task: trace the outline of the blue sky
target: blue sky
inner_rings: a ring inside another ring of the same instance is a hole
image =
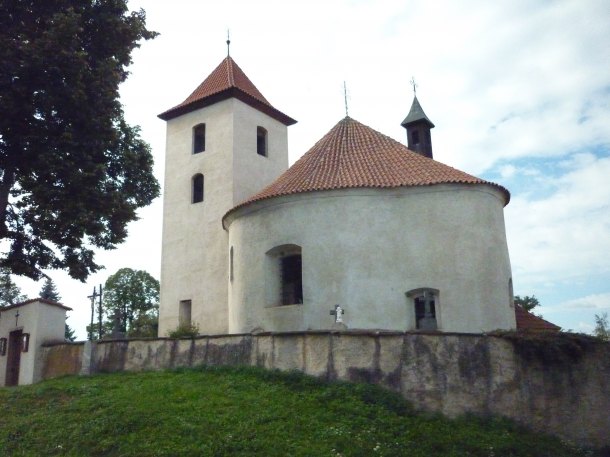
[[[228,0],[223,2],[132,0],[129,7],[146,9],[149,27],[162,35],[135,51],[130,77],[120,92],[128,122],[142,126],[142,136],[152,145],[158,179],[162,181],[166,126],[155,115],[181,102],[226,56],[226,30],[231,29],[231,55],[275,108],[300,121],[289,129],[289,153],[291,164],[344,116],[343,82],[347,81],[350,116],[400,141],[407,142],[401,123],[411,105],[412,91],[409,81],[413,75],[418,83],[418,97],[428,117],[437,125],[432,133],[435,159],[475,175],[501,184],[509,189],[513,198],[504,211],[516,294],[538,296],[543,316],[565,328],[585,332],[593,330],[595,313],[610,312],[610,47],[610,10],[606,0],[554,1],[516,0],[485,1],[333,0],[304,2]],[[116,251],[98,254],[107,269],[82,285],[61,272],[50,272],[66,304],[74,308],[69,321],[82,338],[89,311],[87,298],[94,286],[123,266],[144,269],[158,277],[160,269],[161,199],[140,212],[141,220],[130,225],[130,239]],[[22,279],[18,282],[29,295],[35,295],[41,286]]]

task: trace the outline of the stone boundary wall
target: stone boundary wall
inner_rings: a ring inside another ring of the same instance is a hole
[[[45,347],[44,379],[66,374],[151,370],[202,365],[249,365],[282,370],[297,370],[324,379],[375,383],[400,393],[418,409],[436,412],[452,417],[466,413],[505,416],[535,430],[553,434],[583,445],[599,447],[610,445],[610,344],[593,342],[581,353],[565,358],[545,360],[527,355],[506,338],[488,335],[313,331],[303,332],[205,336],[190,339],[152,339],[101,341],[96,343],[54,345]]]

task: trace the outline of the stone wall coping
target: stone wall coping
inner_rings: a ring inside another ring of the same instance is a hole
[[[73,342],[69,341],[53,341],[49,342],[45,342],[40,345],[43,347],[47,347],[62,346],[69,345],[76,346],[83,345],[87,342],[85,341],[77,341]]]

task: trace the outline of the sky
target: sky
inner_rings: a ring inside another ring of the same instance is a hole
[[[291,164],[345,116],[344,80],[346,84],[349,116],[405,144],[406,134],[400,123],[408,112],[413,98],[412,77],[416,79],[418,100],[433,123],[432,138],[435,160],[507,187],[513,196],[504,213],[516,295],[535,295],[541,303],[538,313],[568,331],[592,332],[596,314],[610,313],[610,31],[610,9],[607,0],[460,0],[334,0],[299,2],[270,0],[207,2],[191,0],[130,0],[129,8],[146,10],[148,28],[161,34],[134,51],[129,78],[120,89],[127,122],[141,127],[141,136],[151,145],[157,178],[163,183],[165,124],[157,115],[183,101],[227,55],[226,38],[230,29],[231,55],[271,104],[299,122],[289,128],[289,158]],[[129,239],[115,250],[97,253],[97,261],[106,267],[81,284],[59,271],[46,272],[56,283],[63,303],[72,308],[67,321],[81,340],[86,337],[85,326],[91,318],[88,295],[121,267],[144,269],[159,279],[160,272],[162,197],[151,205],[139,211],[140,220],[129,225]],[[28,297],[36,297],[43,284],[17,277],[16,281]]]

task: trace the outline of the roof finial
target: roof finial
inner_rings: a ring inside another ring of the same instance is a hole
[[[348,107],[347,94],[346,83],[344,80],[344,97],[345,109],[346,117],[348,117]]]
[[[418,85],[417,85],[413,76],[412,77],[410,81],[411,86],[412,84],[414,95],[415,98],[416,96],[416,89]]]
[[[227,46],[227,56],[230,56],[230,31],[228,28],[227,33],[227,38],[226,42]]]

